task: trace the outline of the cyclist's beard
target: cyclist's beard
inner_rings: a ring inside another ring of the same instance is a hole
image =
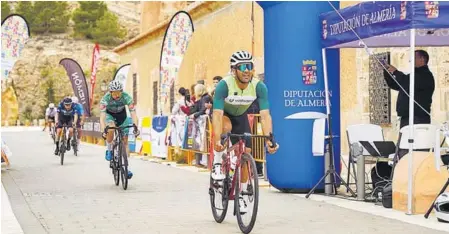
[[[250,77],[248,78],[244,78],[244,77],[243,73],[240,78],[236,73],[235,76],[236,78],[237,76],[237,80],[238,79],[240,83],[245,84],[249,83],[249,81],[250,83],[252,79],[251,75],[247,75]]]

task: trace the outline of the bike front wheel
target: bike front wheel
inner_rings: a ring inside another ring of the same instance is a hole
[[[119,162],[121,173],[122,186],[124,190],[127,190],[128,184],[128,162],[126,150],[124,146],[124,144],[122,141],[120,148],[121,153],[119,157]]]
[[[210,200],[212,212],[214,218],[217,223],[222,223],[225,218],[227,213],[229,201],[230,181],[229,171],[225,169],[227,168],[226,163],[222,162],[222,169],[225,175],[225,179],[222,181],[215,181],[210,175],[210,185],[209,190]]]
[[[119,161],[120,153],[119,148],[118,146],[114,146],[113,148],[112,155],[113,153],[111,161],[113,174],[114,178],[115,185],[118,186],[120,182],[120,172]]]
[[[64,161],[64,156],[66,149],[66,145],[65,147],[64,139],[63,142],[60,143],[62,143],[60,147],[60,164],[63,165]]]
[[[259,193],[258,176],[255,162],[252,156],[246,153],[242,155],[240,165],[236,170],[235,174],[236,180],[234,205],[238,223],[239,227],[242,232],[246,234],[251,232],[254,226],[256,220],[258,209]]]

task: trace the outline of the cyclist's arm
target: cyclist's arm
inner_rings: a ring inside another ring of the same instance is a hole
[[[256,87],[256,91],[259,104],[263,133],[266,135],[272,133],[272,120],[271,115],[269,109],[268,92],[267,88],[265,84],[261,82],[259,82]]]
[[[80,104],[78,104],[79,116],[80,119],[81,117],[81,121],[80,124],[83,125],[85,119],[84,110],[83,106]]]
[[[74,120],[73,124],[76,125],[78,118],[78,113],[75,112],[74,116]]]
[[[125,93],[123,93],[125,100],[125,104],[128,105],[129,112],[130,112],[133,123],[133,124],[137,126],[138,122],[136,112],[136,108],[133,99],[129,94]]]
[[[221,137],[223,126],[223,120],[224,106],[225,98],[227,97],[228,93],[228,88],[226,82],[223,80],[218,83],[216,88],[215,90],[215,94],[213,100],[213,116],[212,120],[214,136],[214,145],[217,145],[217,142],[219,142]]]
[[[59,119],[59,116],[60,110],[58,107],[56,110],[55,119],[55,123],[58,123]]]
[[[106,99],[106,95],[105,95],[100,102],[100,128],[102,132],[106,127],[106,113],[107,105],[108,103]]]
[[[77,108],[75,104],[73,107],[75,109],[74,113],[74,120],[73,125],[76,125],[78,118],[78,110],[76,110],[76,109]]]

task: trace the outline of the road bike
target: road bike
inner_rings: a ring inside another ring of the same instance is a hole
[[[255,161],[251,155],[245,152],[245,142],[249,141],[253,138],[262,138],[270,140],[276,146],[272,133],[268,136],[262,135],[252,135],[248,133],[242,134],[234,134],[228,133],[221,136],[222,144],[226,143],[226,150],[222,160],[222,172],[226,177],[222,180],[215,180],[210,177],[210,183],[209,192],[212,211],[214,218],[217,223],[221,223],[225,219],[228,207],[229,200],[234,200],[234,214],[237,218],[238,223],[240,230],[244,233],[250,233],[254,226],[257,216],[259,197],[259,193],[258,176]],[[242,205],[248,207],[249,203],[253,203],[253,207],[246,212],[241,212]],[[229,143],[230,137],[239,139],[237,143],[231,146]],[[247,182],[243,183],[241,181],[242,176],[247,177]],[[249,215],[249,222],[245,224],[246,215]],[[242,174],[243,169],[247,169],[246,174]],[[243,199],[242,203],[239,199]]]
[[[115,185],[118,186],[120,182],[121,177],[122,185],[123,189],[126,190],[128,186],[128,159],[125,145],[122,139],[124,135],[123,130],[131,128],[136,128],[135,124],[123,127],[112,127],[106,126],[105,133],[110,129],[114,129],[114,135],[112,143],[113,150],[112,151],[112,158],[110,162],[110,167],[112,171],[114,177]]]
[[[62,137],[60,137],[59,149],[60,163],[62,166],[64,162],[64,156],[67,149],[67,139],[68,125],[64,123],[61,131],[62,131]]]

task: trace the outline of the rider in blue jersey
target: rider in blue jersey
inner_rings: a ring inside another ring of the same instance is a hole
[[[57,126],[56,125],[57,130],[56,143],[55,155],[58,155],[59,151],[59,142],[61,133],[61,129],[65,123],[69,128],[69,137],[67,141],[67,149],[69,152],[70,148],[70,141],[73,134],[73,128],[78,119],[78,113],[75,109],[75,102],[74,104],[71,98],[64,98],[64,100],[58,105],[56,118]]]

